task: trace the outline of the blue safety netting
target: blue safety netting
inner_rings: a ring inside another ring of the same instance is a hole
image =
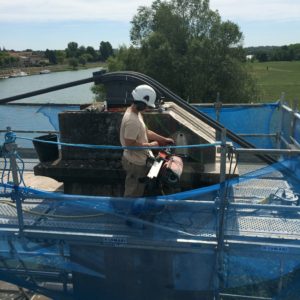
[[[294,133],[295,139],[300,143],[299,132],[299,119],[296,119],[294,130],[290,128],[291,114],[285,110],[281,111],[279,103],[274,103],[255,106],[242,106],[244,105],[229,107],[221,107],[219,120],[224,126],[237,134],[242,134],[244,138],[258,148],[274,148],[278,147],[278,142],[276,139],[276,134],[281,133],[288,141],[290,132]],[[0,128],[5,129],[8,123],[15,131],[20,130],[37,130],[36,124],[39,124],[39,130],[58,131],[59,127],[58,122],[58,114],[63,111],[70,110],[79,110],[81,106],[71,105],[23,105],[9,105],[0,107],[0,111],[1,115],[5,115],[5,118],[0,119]],[[195,107],[217,121],[216,110],[214,107],[204,107],[196,104]],[[33,147],[30,143],[22,141],[25,145],[20,146]],[[16,114],[22,115],[22,118],[15,118]],[[34,135],[28,134],[28,137],[34,138]]]
[[[31,138],[37,137],[37,133],[31,133],[30,131],[59,131],[58,120],[58,113],[68,110],[80,110],[80,105],[52,105],[47,104],[43,105],[23,104],[19,104],[17,105],[4,105],[0,106],[0,115],[2,116],[0,119],[0,129],[4,131],[8,125],[15,131],[21,130],[24,131],[28,131],[28,133],[22,133],[22,135]],[[22,140],[19,144],[20,147],[29,148],[33,147],[32,143],[28,141]],[[5,132],[0,133],[0,139],[3,140]]]
[[[249,135],[254,134],[260,134],[263,135],[259,137],[243,136],[246,140],[254,145],[258,148],[276,148],[276,144],[275,137],[267,136],[262,136],[264,135],[277,134],[280,130],[281,123],[279,109],[279,103],[273,103],[271,104],[266,104],[257,106],[253,105],[254,106],[235,105],[232,107],[228,106],[222,107],[220,111],[219,122],[232,131],[237,134]],[[215,107],[205,107],[198,105],[194,105],[197,109],[209,115],[212,119],[217,120],[217,113]]]
[[[207,186],[174,194],[140,198],[125,198],[72,195],[56,192],[50,192],[26,186],[26,181],[22,180],[20,188],[13,185],[8,156],[2,171],[0,187],[0,234],[3,241],[0,245],[0,279],[48,296],[57,299],[211,299],[217,290],[226,293],[283,299],[297,299],[299,293],[300,253],[297,239],[288,238],[283,247],[275,235],[268,231],[272,226],[282,234],[297,236],[300,212],[297,201],[290,202],[295,211],[284,207],[288,201],[286,194],[292,193],[296,200],[300,190],[300,159],[296,156],[281,158],[277,164],[260,166],[237,177],[229,178],[224,183]],[[250,108],[235,108],[227,111],[222,109],[221,122],[233,131],[245,134],[257,133],[268,134],[279,132],[277,104],[262,107],[263,112]],[[222,252],[222,264],[217,264],[220,254],[217,250],[220,200],[224,191],[231,204],[238,203],[237,197],[251,199],[253,204],[272,205],[272,209],[247,207],[237,210],[230,206],[226,211],[225,222],[225,239],[232,235],[236,237],[249,238],[247,220],[251,220],[253,234],[251,242],[225,246],[226,251]],[[280,116],[283,135],[287,137],[291,135],[299,142],[299,119],[295,118],[293,130],[289,130],[291,121],[289,114]],[[18,199],[22,199],[25,234],[19,233],[16,206]],[[276,148],[273,138],[248,138],[260,148]],[[61,110],[39,109],[35,112],[45,114],[55,129],[56,124],[52,119]],[[278,243],[263,242],[255,246],[255,238],[269,235]],[[266,195],[262,193],[263,188],[254,184],[261,182],[271,184],[270,191]],[[22,157],[17,157],[19,176],[23,179]],[[260,120],[265,115],[267,125],[253,120],[255,115]],[[288,224],[281,232],[276,226]],[[246,123],[252,128],[245,130]]]
[[[232,190],[241,189],[241,185],[271,177],[279,172],[290,185],[296,195],[300,190],[299,178],[296,173],[299,169],[299,157],[283,160],[273,165],[262,167],[229,180],[224,183],[164,196],[140,198],[127,198],[99,197],[48,192],[28,187],[24,183],[16,190],[13,184],[4,180],[0,185],[2,191],[1,206],[7,209],[15,206],[19,195],[23,201],[23,212],[26,225],[31,233],[36,230],[42,234],[39,239],[27,237],[9,239],[1,245],[2,260],[6,269],[13,269],[22,264],[23,276],[9,272],[0,272],[0,279],[10,282],[56,299],[67,297],[74,299],[82,299],[94,296],[98,288],[102,287],[101,299],[118,299],[122,293],[116,291],[112,292],[111,285],[118,286],[117,281],[122,280],[128,289],[122,296],[126,299],[138,299],[133,295],[142,289],[151,298],[164,295],[164,299],[173,299],[179,295],[189,299],[212,297],[215,291],[215,278],[223,277],[222,292],[260,296],[277,297],[278,293],[278,283],[282,285],[280,290],[282,294],[291,293],[292,297],[298,293],[298,289],[291,290],[290,281],[293,285],[299,282],[299,254],[288,255],[295,245],[276,246],[260,246],[255,249],[234,248],[234,251],[227,250],[224,254],[223,271],[219,275],[216,263],[218,254],[214,246],[201,248],[195,252],[190,247],[176,250],[176,246],[166,245],[165,241],[191,243],[217,241],[219,200],[224,189],[230,199]],[[239,222],[240,214],[252,219],[269,217],[268,222],[273,221],[274,207],[270,211],[266,209],[250,208],[238,212],[228,209],[225,222]],[[298,222],[300,210],[288,211],[278,215],[280,220]],[[67,284],[59,289],[44,284],[52,276],[52,280]],[[270,206],[277,203],[283,195],[276,192],[268,198]],[[160,284],[152,278],[167,271],[168,275],[159,279]],[[147,289],[149,280],[157,289]],[[164,285],[169,281],[173,282],[171,290]],[[132,285],[137,279],[141,287]],[[156,244],[148,249],[145,243]],[[42,283],[33,276],[35,271]],[[67,283],[71,284],[74,289],[68,289]],[[266,203],[266,199],[259,199],[262,203]],[[58,237],[52,238],[53,231]],[[93,244],[100,239],[100,244]]]
[[[300,143],[300,114],[296,114],[297,118],[296,116],[294,123],[293,135],[296,141],[296,143],[297,141],[299,145]]]
[[[17,273],[0,271],[0,279],[16,284],[56,299],[63,299],[68,296],[72,299],[81,299],[92,296],[100,286],[105,290],[100,299],[117,299],[121,294],[104,289],[114,282],[118,278],[128,286],[138,279],[151,298],[166,293],[166,299],[172,299],[179,294],[188,299],[191,292],[200,298],[206,293],[211,296],[215,288],[214,277],[217,272],[215,247],[195,250],[189,247],[184,250],[165,245],[158,247],[166,240],[182,241],[195,243],[206,239],[207,244],[210,238],[216,239],[217,201],[222,187],[218,184],[208,187],[166,196],[132,199],[105,197],[98,197],[47,192],[22,186],[18,190],[25,199],[23,203],[25,220],[29,230],[40,230],[45,238],[15,237],[1,244],[1,260],[7,262],[6,268],[15,269],[22,261],[25,277]],[[285,246],[260,246],[255,249],[247,248],[227,250],[224,255],[223,292],[229,291],[238,294],[274,297],[278,294],[278,284],[283,281],[282,292],[287,286],[289,291],[299,282],[299,254],[293,250],[294,245],[289,246],[287,241]],[[299,188],[293,174],[285,171],[287,167],[299,165],[299,159],[294,158],[244,174],[242,177],[228,180],[223,188],[230,190],[241,184],[269,177],[275,172],[280,171],[288,181],[294,183],[294,188]],[[156,290],[147,290],[147,283],[150,279],[151,285],[158,284],[152,277],[168,270],[167,279],[159,278],[165,283],[171,279],[173,286],[171,290],[159,284]],[[251,218],[275,216],[274,207],[271,211],[248,208],[241,213]],[[51,279],[60,282],[68,282],[74,285],[75,291],[64,287],[59,291],[46,284],[47,276],[56,276]],[[289,218],[295,223],[299,217],[299,212],[285,212],[280,216],[287,222]],[[133,284],[122,296],[126,299],[135,299],[136,288]],[[8,199],[14,188],[12,184],[0,184]],[[39,285],[25,271],[29,268],[32,275],[35,271],[44,283]],[[138,239],[140,247],[131,245],[124,226],[131,231],[131,239]],[[14,203],[1,198],[0,204],[2,208],[14,206]],[[151,247],[147,250],[140,249],[143,243],[155,243],[156,250]],[[226,217],[229,222],[238,216],[229,210]],[[52,239],[52,233],[62,231],[66,236]],[[30,205],[36,206],[30,213],[26,213]],[[95,243],[98,239],[102,240],[98,246],[88,244]],[[117,227],[117,231],[110,230],[105,226]],[[104,233],[105,238],[96,236],[100,232]],[[82,234],[80,241],[75,237]],[[296,288],[292,296],[299,292]],[[17,199],[15,193],[11,199]],[[70,242],[67,236],[73,237]],[[131,250],[126,251],[128,245]]]

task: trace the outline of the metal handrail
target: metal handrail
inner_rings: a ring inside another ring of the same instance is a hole
[[[60,133],[58,131],[46,130],[14,130],[15,133],[39,133],[43,134],[54,133],[58,133],[56,134]],[[8,131],[6,130],[0,130],[0,133],[5,133]]]
[[[233,150],[236,153],[241,154],[239,153],[246,154],[252,154],[254,155],[259,154],[278,155],[300,155],[300,150],[288,149],[264,149],[256,148],[252,149],[244,148],[237,148]]]

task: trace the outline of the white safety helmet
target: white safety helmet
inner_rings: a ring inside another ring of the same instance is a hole
[[[156,93],[154,89],[148,85],[143,84],[145,85],[140,85],[135,88],[132,92],[132,94],[134,101],[137,101],[145,103],[148,106],[153,108],[157,107],[155,105],[156,97]]]

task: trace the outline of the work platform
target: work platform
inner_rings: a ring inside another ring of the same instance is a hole
[[[207,280],[207,276],[214,276],[218,241],[218,203],[211,201],[182,200],[182,202],[165,204],[157,211],[148,212],[147,218],[140,218],[114,209],[119,205],[109,202],[113,210],[108,211],[103,201],[87,199],[89,205],[84,205],[84,200],[75,198],[70,200],[48,199],[26,199],[23,204],[24,229],[20,234],[17,213],[13,203],[0,198],[0,230],[3,241],[1,245],[2,257],[13,257],[11,246],[12,241],[19,259],[22,258],[24,266],[18,267],[22,275],[36,274],[46,282],[65,282],[65,292],[72,293],[75,285],[79,299],[83,299],[80,292],[89,281],[89,290],[84,296],[93,296],[103,282],[103,278],[115,278],[116,274],[127,274],[127,284],[141,277],[141,268],[129,264],[137,259],[146,260],[147,276],[153,272],[166,272],[163,278],[158,275],[160,293],[168,298],[179,299],[183,295],[193,299],[189,291],[193,291],[196,298],[200,295],[201,299],[212,299],[213,281]],[[231,195],[236,194],[239,201],[244,197],[248,200],[241,203],[231,203],[227,209],[224,228],[224,254],[228,263],[224,268],[224,290],[249,284],[266,285],[270,280],[293,271],[300,259],[300,207],[257,205],[249,204],[248,194],[253,190],[254,183],[246,182],[231,189]],[[245,263],[237,264],[236,257],[257,266],[249,278],[238,279],[236,274],[230,272],[232,268],[245,268]],[[274,177],[268,177],[269,186],[265,185],[262,196],[274,193],[274,185],[279,183],[283,187],[288,187],[287,183],[275,172]],[[262,258],[272,260],[273,269],[262,275],[258,263]],[[146,288],[144,299],[150,299],[155,295]],[[164,286],[173,281],[174,294]],[[102,288],[104,295],[111,295],[111,291],[105,290],[106,284]],[[38,265],[32,266],[31,257],[39,261]],[[15,268],[14,263],[7,269],[14,273]],[[126,272],[120,267],[127,261]],[[180,297],[174,295],[180,291]],[[128,227],[128,220],[132,222]]]
[[[300,232],[300,215],[296,207],[286,208],[287,212],[292,208],[296,211],[287,218],[281,212],[285,210],[282,206],[278,205],[278,212],[272,205],[272,210],[268,213],[266,205],[268,199],[279,190],[291,191],[292,188],[281,172],[275,170],[261,177],[239,182],[228,188],[228,196],[232,205],[228,208],[225,231],[228,239],[239,237],[244,238],[258,236],[265,239],[276,237],[286,242],[286,237],[297,242]],[[74,204],[72,200],[55,199],[55,193],[52,199],[26,199],[23,204],[24,214],[24,224],[33,230],[57,231],[57,235],[67,232],[76,231],[75,237],[81,232],[86,236],[97,234],[113,234],[138,235],[142,230],[127,226],[126,222],[128,210],[124,209],[124,214],[114,215],[114,211],[118,212],[118,206],[120,202],[124,201],[124,207],[131,205],[129,200],[118,200],[115,209],[113,200],[101,200],[101,203],[111,207],[111,211],[102,213],[100,207],[99,216],[94,217],[89,215],[97,214],[97,209],[82,205],[76,210],[76,198],[74,194]],[[216,220],[213,216],[216,204],[207,197],[212,197],[203,193],[203,199],[199,201],[193,200],[184,200],[164,205],[155,212],[150,212],[153,218],[149,221],[145,220],[145,227],[142,231],[144,238],[149,231],[151,238],[156,231],[164,235],[164,239],[168,237],[175,239],[183,238],[196,240],[204,238],[214,243],[216,236]],[[24,174],[26,185],[31,188],[60,193],[62,189],[62,184],[50,178],[41,176],[35,176],[30,169],[37,163],[37,159],[24,159],[27,170]],[[13,203],[6,203],[7,199],[1,198],[0,215],[1,230],[5,231],[4,225],[11,227],[8,231],[14,232],[14,226],[18,227],[17,213]],[[239,163],[239,171],[248,173],[250,165],[246,163]],[[242,208],[247,204],[261,204],[262,208]],[[258,164],[254,167],[258,169],[264,168],[266,164]],[[74,218],[69,215],[71,210]],[[255,171],[253,164],[250,168]],[[77,215],[79,219],[75,220]]]

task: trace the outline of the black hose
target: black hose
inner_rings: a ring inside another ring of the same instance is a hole
[[[92,77],[90,78],[84,79],[59,85],[30,92],[14,96],[6,98],[0,99],[0,104],[3,104],[31,97],[47,93],[63,89],[76,86],[83,84],[89,83],[94,81],[94,78]]]
[[[157,81],[146,75],[137,72],[129,71],[111,72],[107,73],[103,70],[98,72],[93,73],[93,77],[63,84],[39,90],[15,96],[2,99],[0,99],[0,104],[8,103],[14,101],[38,95],[84,84],[94,82],[97,84],[102,83],[105,85],[106,82],[119,81],[131,81],[137,83],[145,83],[152,86],[157,91],[159,95],[163,96],[171,100],[176,104],[183,108],[190,113],[218,131],[222,131],[225,127],[205,114],[201,112],[177,95]],[[226,129],[227,136],[234,142],[245,148],[254,148],[256,147],[228,129]],[[268,155],[255,155],[267,163],[272,164],[276,162],[274,158]]]
[[[201,112],[194,107],[188,103],[183,99],[161,84],[152,78],[146,75],[136,72],[130,71],[122,72],[115,72],[107,73],[102,76],[102,82],[108,81],[114,79],[115,80],[123,78],[128,81],[134,79],[139,81],[142,83],[146,83],[150,85],[155,89],[163,96],[170,99],[175,103],[210,126],[217,130],[222,131],[225,127],[205,114]],[[255,148],[255,146],[248,142],[244,139],[240,137],[228,129],[226,129],[226,133],[229,138],[234,142],[245,148]],[[268,155],[255,155],[267,163],[272,164],[276,162],[274,158]]]

